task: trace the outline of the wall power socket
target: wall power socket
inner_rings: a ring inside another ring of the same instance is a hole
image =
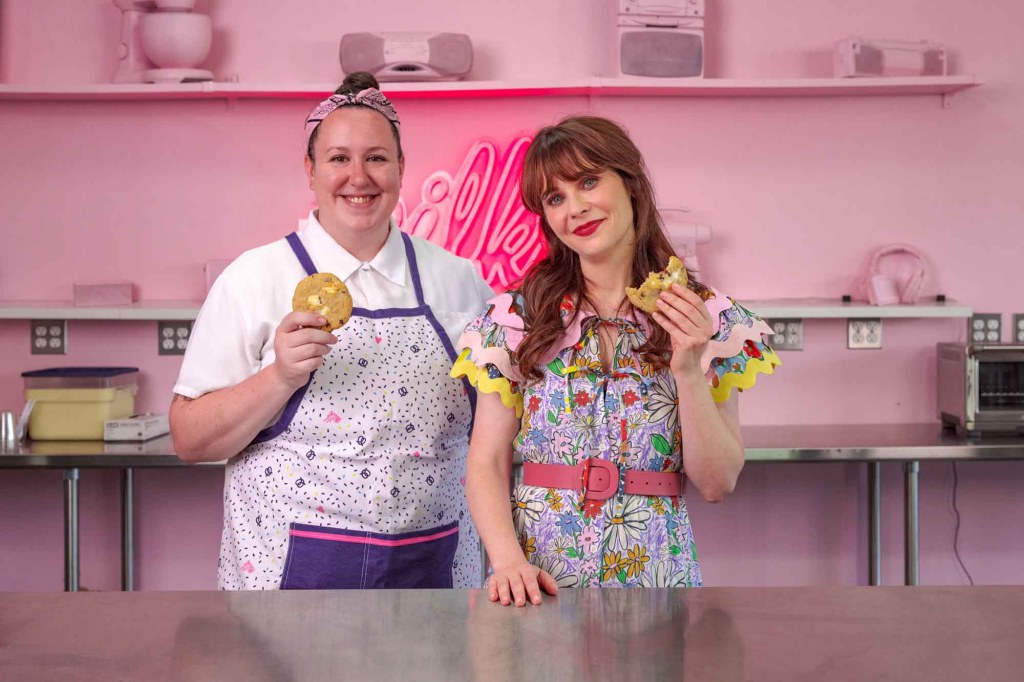
[[[30,332],[31,354],[67,354],[67,326],[65,320],[54,320],[30,320]]]
[[[802,319],[771,319],[768,325],[774,330],[769,345],[775,350],[802,350],[803,338]]]
[[[192,327],[192,321],[158,321],[158,355],[183,355],[186,350]]]
[[[1002,338],[1002,317],[1000,313],[975,313],[970,320],[970,325],[969,334],[971,343],[999,343]]]
[[[882,349],[882,320],[877,318],[870,319],[848,319],[848,349]]]

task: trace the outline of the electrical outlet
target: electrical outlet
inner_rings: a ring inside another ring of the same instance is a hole
[[[1013,315],[1013,338],[1015,343],[1024,344],[1024,313],[1018,313]]]
[[[32,320],[30,324],[31,346],[31,354],[66,354],[67,346],[67,328],[65,320]]]
[[[882,320],[877,318],[870,319],[848,319],[848,349],[882,349]]]
[[[976,313],[971,317],[969,334],[971,343],[998,343],[1002,340],[1001,319],[1001,313]]]
[[[158,355],[183,355],[186,350],[192,327],[192,321],[159,321],[158,326]]]
[[[775,350],[802,350],[803,338],[802,319],[772,319],[769,324],[773,331],[769,345]]]

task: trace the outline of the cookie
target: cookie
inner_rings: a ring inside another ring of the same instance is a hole
[[[345,284],[335,275],[328,273],[316,273],[301,280],[296,287],[292,300],[293,310],[309,312],[322,315],[328,323],[319,329],[330,332],[343,326],[351,316],[352,308],[352,298]]]
[[[670,289],[672,284],[677,283],[686,288],[688,279],[687,272],[681,261],[675,256],[671,256],[668,264],[663,271],[656,273],[650,273],[646,280],[637,288],[626,287],[626,292],[628,299],[634,306],[643,310],[648,313],[655,313],[658,309],[656,303],[661,293]]]

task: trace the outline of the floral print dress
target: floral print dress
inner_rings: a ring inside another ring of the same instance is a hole
[[[499,394],[505,406],[515,410],[522,423],[512,449],[523,462],[575,465],[587,458],[601,458],[625,469],[670,472],[683,470],[676,386],[668,369],[657,370],[637,353],[649,334],[647,319],[605,319],[577,310],[568,298],[560,306],[566,336],[545,356],[542,380],[527,380],[516,364],[515,351],[523,337],[522,296],[514,290],[491,299],[484,313],[467,327],[458,344],[460,353],[451,376],[466,377],[480,390]],[[561,587],[701,586],[702,580],[686,506],[682,498],[635,495],[613,496],[606,500],[583,500],[578,490],[542,488],[520,484],[515,487],[511,502],[515,529],[527,560],[551,574]],[[716,330],[702,358],[713,399],[726,401],[732,388],[750,388],[759,373],[771,374],[780,362],[761,336],[773,334],[769,326],[733,300],[709,287],[704,296]],[[599,326],[612,324],[618,331],[610,371],[603,370],[598,347]]]

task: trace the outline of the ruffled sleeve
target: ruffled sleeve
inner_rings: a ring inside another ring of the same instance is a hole
[[[762,319],[727,296],[709,287],[710,296],[705,302],[714,323],[714,333],[702,356],[702,366],[710,386],[713,399],[717,402],[726,402],[733,387],[741,391],[755,385],[758,374],[773,374],[775,367],[781,365],[781,361],[764,340],[764,335],[773,336],[772,328]]]
[[[521,417],[523,413],[523,400],[520,387],[524,381],[516,363],[514,353],[523,337],[525,327],[521,314],[521,297],[515,292],[507,292],[490,300],[482,314],[467,326],[457,344],[458,356],[449,375],[454,378],[465,378],[481,392],[498,394],[506,407],[514,409],[517,417]]]

